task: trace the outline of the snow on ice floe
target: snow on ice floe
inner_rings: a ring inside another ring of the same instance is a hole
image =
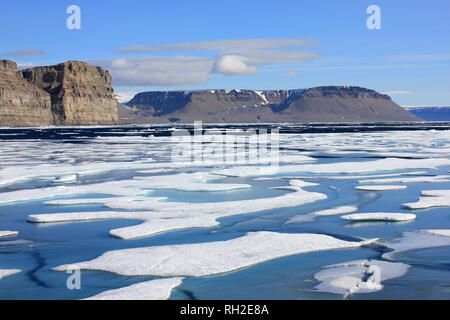
[[[130,198],[126,201],[114,198],[106,200],[103,204],[112,209],[133,210],[138,212],[122,211],[80,212],[48,214],[29,215],[27,221],[37,223],[46,223],[80,221],[104,219],[122,219],[143,220],[142,224],[109,231],[112,236],[124,239],[130,239],[148,236],[162,232],[181,229],[213,227],[218,225],[217,219],[228,216],[262,211],[279,208],[297,206],[328,198],[324,194],[306,191],[297,186],[295,191],[276,197],[245,200],[204,203],[166,202],[155,201],[151,198],[139,198],[138,202]],[[63,204],[69,201],[75,202],[78,200],[58,200]]]
[[[362,184],[371,184],[394,183],[424,183],[431,182],[429,183],[436,182],[449,182],[450,180],[450,175],[439,175],[435,176],[412,177],[404,178],[406,177],[397,178],[375,179],[359,180],[358,182]]]
[[[413,214],[395,213],[373,212],[369,213],[365,213],[353,214],[341,216],[341,218],[345,220],[358,221],[407,221],[414,220],[417,216]]]
[[[73,174],[75,175],[69,175],[60,177],[54,180],[57,183],[65,183],[72,182],[76,181],[77,177],[77,175]]]
[[[318,185],[317,183],[313,183],[307,182],[301,180],[295,179],[289,181],[289,186],[283,186],[271,187],[271,189],[291,190],[294,191],[298,190],[298,188],[300,188],[312,186],[316,186]]]
[[[361,293],[368,293],[378,291],[383,289],[383,281],[403,276],[409,270],[409,265],[401,263],[383,261],[381,260],[364,260],[352,261],[324,267],[325,269],[315,274],[314,278],[322,283],[315,287],[318,291],[342,294],[345,298],[352,294]]]
[[[318,164],[285,165],[277,166],[239,166],[212,171],[213,173],[221,175],[230,176],[247,177],[263,175],[270,175],[297,172],[306,172],[318,174],[353,174],[369,172],[382,171],[402,170],[409,169],[420,169],[424,168],[429,169],[441,166],[450,165],[450,159],[439,158],[421,159],[409,159],[388,158],[373,161],[355,162],[345,162]]]
[[[173,289],[181,284],[183,279],[182,277],[173,277],[175,278],[158,279],[142,282],[118,289],[109,290],[83,300],[168,300]]]
[[[313,175],[307,176],[289,176],[277,177],[277,178],[300,179],[324,180],[353,180],[373,178],[375,179],[389,177],[401,176],[422,175],[429,173],[425,171],[412,171],[414,172],[395,173],[389,174],[367,175],[350,175],[346,174],[337,176],[317,176]],[[262,179],[272,179],[270,178],[259,178]]]
[[[0,238],[15,236],[19,234],[19,232],[17,231],[12,231],[7,230],[3,231],[0,231]]]
[[[22,271],[23,270],[17,269],[0,269],[0,279],[1,279],[8,276],[13,275]]]
[[[260,231],[248,233],[244,236],[224,241],[159,246],[118,250],[106,252],[99,257],[90,261],[75,263],[80,268],[86,270],[94,270],[105,271],[128,276],[146,275],[157,276],[184,276],[201,277],[229,272],[281,257],[309,252],[335,249],[354,248],[373,242],[375,240],[362,241],[358,242],[341,240],[327,235],[319,234],[292,234]],[[69,265],[63,265],[53,269],[59,271],[64,271],[72,267]]]
[[[402,204],[406,207],[410,209],[422,209],[434,207],[450,207],[450,190],[426,190],[421,192],[421,196],[417,202],[413,203]]]
[[[195,173],[182,173],[170,175],[159,176],[137,177],[135,179],[115,181],[83,185],[62,186],[20,190],[8,192],[0,193],[0,204],[24,201],[29,201],[41,199],[49,199],[58,196],[80,195],[82,194],[99,193],[117,196],[131,196],[144,195],[152,191],[150,190],[163,188],[180,190],[185,191],[222,191],[245,188],[251,188],[251,185],[245,184],[219,183],[209,183],[213,180],[221,177],[203,172],[197,172]]]
[[[295,216],[288,220],[285,224],[297,223],[308,222],[312,221],[318,216],[326,216],[343,214],[353,212],[358,210],[359,209],[355,206],[340,206],[332,208],[318,211],[317,211],[303,215],[299,215]]]
[[[409,231],[403,233],[403,238],[393,240],[384,244],[384,245],[394,250],[386,253],[381,257],[391,259],[393,255],[402,252],[411,250],[420,249],[430,248],[444,246],[450,246],[450,229],[429,229],[425,230]]]
[[[407,188],[407,186],[403,185],[366,185],[362,186],[356,186],[355,189],[365,191],[385,191],[398,190],[402,190]]]
[[[182,173],[170,175],[143,177],[135,177],[135,180],[142,184],[142,187],[149,188],[157,188],[174,189],[188,191],[221,191],[245,188],[251,188],[251,185],[245,184],[219,183],[207,183],[221,177],[219,176],[204,172],[196,172],[194,173]]]

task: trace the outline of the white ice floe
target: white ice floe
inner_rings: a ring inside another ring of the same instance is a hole
[[[318,211],[309,213],[304,215],[299,215],[295,216],[288,220],[285,224],[297,223],[308,222],[312,221],[318,216],[326,216],[343,214],[353,212],[358,210],[358,208],[354,206],[339,206],[337,207]]]
[[[358,210],[359,209],[355,206],[339,206],[334,208],[322,210],[314,212],[313,213],[313,214],[321,216],[337,215],[342,214],[353,212]]]
[[[434,207],[450,207],[450,190],[427,190],[421,192],[421,196],[418,202],[412,203],[407,203],[403,205],[411,209],[422,209]]]
[[[250,176],[268,175],[298,172],[306,172],[320,174],[335,174],[339,173],[346,174],[352,174],[369,172],[398,170],[415,169],[420,169],[424,168],[429,169],[436,167],[450,165],[450,159],[433,158],[427,159],[409,159],[387,158],[373,161],[357,162],[344,162],[320,164],[285,165],[271,167],[269,166],[264,167],[260,166],[245,166],[228,168],[214,171],[217,174],[229,176],[237,176],[241,177]]]
[[[290,190],[295,191],[299,189],[297,188],[301,188],[311,186],[315,186],[319,185],[317,183],[313,183],[307,182],[300,180],[296,179],[294,180],[290,180],[289,183],[291,185],[287,186],[283,186],[271,187],[271,189],[275,189]]]
[[[211,183],[212,180],[222,178],[218,176],[203,172],[195,173],[183,173],[171,175],[157,176],[139,177],[135,179],[129,180],[112,181],[100,183],[83,185],[48,187],[47,188],[29,189],[0,193],[0,204],[24,201],[29,201],[43,199],[50,199],[57,196],[65,196],[98,193],[119,196],[133,196],[144,195],[150,192],[154,189],[166,188],[187,191],[222,191],[245,188],[251,188],[251,185],[245,184],[219,183]]]
[[[153,169],[145,170],[141,170],[135,171],[138,173],[147,174],[162,173],[166,173],[174,171],[174,169],[168,169],[163,168],[159,169]]]
[[[391,258],[394,254],[406,251],[417,249],[431,248],[435,247],[446,246],[450,246],[450,229],[430,229],[426,230],[421,230],[403,233],[403,238],[397,239],[383,244],[388,247],[393,249],[394,251],[383,254],[383,258]]]
[[[107,252],[95,259],[75,264],[82,269],[105,271],[127,276],[142,275],[165,276],[186,276],[201,277],[229,272],[281,257],[315,251],[349,248],[355,248],[372,242],[373,240],[357,242],[341,240],[324,234],[293,234],[270,232],[253,232],[238,238],[224,241],[160,246],[126,249]],[[55,268],[58,272],[66,270],[72,265],[63,265]]]
[[[59,178],[54,180],[54,182],[59,183],[66,183],[76,181],[77,177],[77,175],[69,175],[60,177]]]
[[[0,269],[0,279],[1,279],[8,276],[13,275],[22,271],[23,270],[17,269]]]
[[[436,182],[434,183],[441,182],[449,182],[450,180],[450,175],[439,175],[435,176],[412,177],[405,178],[405,177],[396,178],[376,179],[361,180],[357,182],[360,182],[358,183],[371,184],[394,183],[425,183],[430,182],[428,183]]]
[[[174,189],[188,191],[221,191],[245,188],[251,188],[251,186],[247,184],[217,183],[207,183],[213,180],[215,180],[221,177],[205,172],[196,172],[194,173],[182,173],[170,175],[143,177],[136,177],[134,180],[141,184],[142,187],[149,188],[157,188]]]
[[[12,231],[6,230],[4,231],[0,231],[0,238],[7,237],[15,236],[19,234],[19,232],[17,231]]]
[[[173,277],[175,278],[159,279],[142,282],[125,287],[117,289],[106,291],[91,297],[84,299],[85,300],[167,300],[170,296],[173,289],[182,283],[183,278],[179,277]]]
[[[143,220],[142,224],[109,231],[112,236],[127,239],[143,237],[166,231],[190,228],[199,228],[212,227],[218,225],[217,219],[233,215],[250,213],[285,207],[292,207],[325,199],[326,195],[319,193],[305,191],[296,186],[296,191],[276,197],[245,200],[205,203],[164,202],[156,201],[151,198],[143,198],[146,200],[132,201],[134,200],[123,201],[114,198],[108,199],[103,204],[111,209],[131,210],[139,212],[120,211],[80,212],[49,214],[29,215],[28,222],[42,223],[63,222],[105,219],[122,219]]]
[[[396,173],[389,174],[367,175],[351,175],[345,174],[337,176],[320,176],[314,175],[306,176],[276,177],[279,178],[299,179],[326,180],[349,180],[368,179],[370,178],[375,179],[388,177],[405,176],[423,175],[428,173],[425,171],[412,171],[414,172]],[[265,178],[268,179],[270,178]]]
[[[341,218],[345,220],[358,221],[405,221],[414,220],[417,216],[413,214],[395,213],[375,212],[371,212],[373,213],[365,213],[353,214],[341,216]]]
[[[345,297],[352,294],[359,293],[368,293],[378,291],[383,289],[382,281],[403,276],[407,271],[409,266],[402,263],[397,263],[378,260],[358,260],[339,264],[326,266],[325,269],[314,275],[315,279],[321,282],[316,288],[319,291],[341,294]]]
[[[365,191],[383,191],[398,190],[402,190],[407,188],[407,186],[403,185],[366,185],[362,186],[356,186],[355,189]]]

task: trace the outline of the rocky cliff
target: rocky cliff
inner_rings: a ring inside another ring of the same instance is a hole
[[[111,84],[111,77],[107,71],[99,67],[90,66],[86,63],[77,61],[70,61],[52,66],[45,66],[32,68],[16,72],[17,65],[12,61],[0,60],[0,125],[11,126],[68,125],[82,125],[113,124],[118,123],[117,104]]]
[[[125,107],[119,107],[119,116],[124,123],[153,123],[182,122],[187,123],[197,120],[212,123],[229,122],[233,123],[252,122],[337,122],[382,121],[416,121],[421,120],[392,101],[390,97],[369,89],[357,87],[329,86],[306,89],[290,90],[213,90],[154,92],[145,92],[137,94]]]
[[[51,110],[51,102],[50,95],[44,91],[29,83],[17,71],[17,63],[7,60],[0,60],[0,126],[24,126],[49,125],[54,123],[54,116]]]

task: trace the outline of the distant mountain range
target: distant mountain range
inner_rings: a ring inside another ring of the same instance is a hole
[[[191,123],[197,119],[207,123],[269,123],[292,122],[367,122],[398,121],[420,121],[425,114],[415,109],[413,114],[393,102],[389,96],[366,88],[343,86],[329,86],[292,90],[237,90],[157,91],[139,93],[125,105],[120,104],[115,100],[111,76],[107,70],[78,61],[69,61],[57,65],[36,67],[18,71],[16,62],[9,60],[0,60],[0,126],[84,125],[113,124]]]
[[[191,123],[195,120],[211,123],[237,123],[302,122],[363,122],[386,121],[418,121],[422,120],[393,102],[389,96],[366,88],[345,86],[325,86],[307,89],[285,90],[208,90],[186,91],[157,91],[143,92],[138,94],[124,106],[119,106],[119,119],[125,123]]]
[[[403,107],[407,110],[418,117],[419,117],[426,121],[450,121],[450,106],[438,106],[434,107]]]

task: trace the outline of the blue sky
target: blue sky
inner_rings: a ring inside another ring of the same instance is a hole
[[[450,105],[450,2],[446,0],[414,1],[398,0],[286,1],[244,1],[169,1],[17,1],[4,0],[0,13],[0,24],[3,31],[0,47],[0,58],[16,60],[22,67],[59,63],[68,60],[83,60],[109,69],[113,76],[113,84],[117,93],[125,97],[140,91],[159,90],[237,88],[260,89],[304,88],[325,85],[355,85],[390,93],[393,100],[402,105]],[[66,7],[75,4],[81,8],[81,30],[68,30]],[[368,5],[378,5],[381,10],[381,30],[369,30],[366,25]]]

